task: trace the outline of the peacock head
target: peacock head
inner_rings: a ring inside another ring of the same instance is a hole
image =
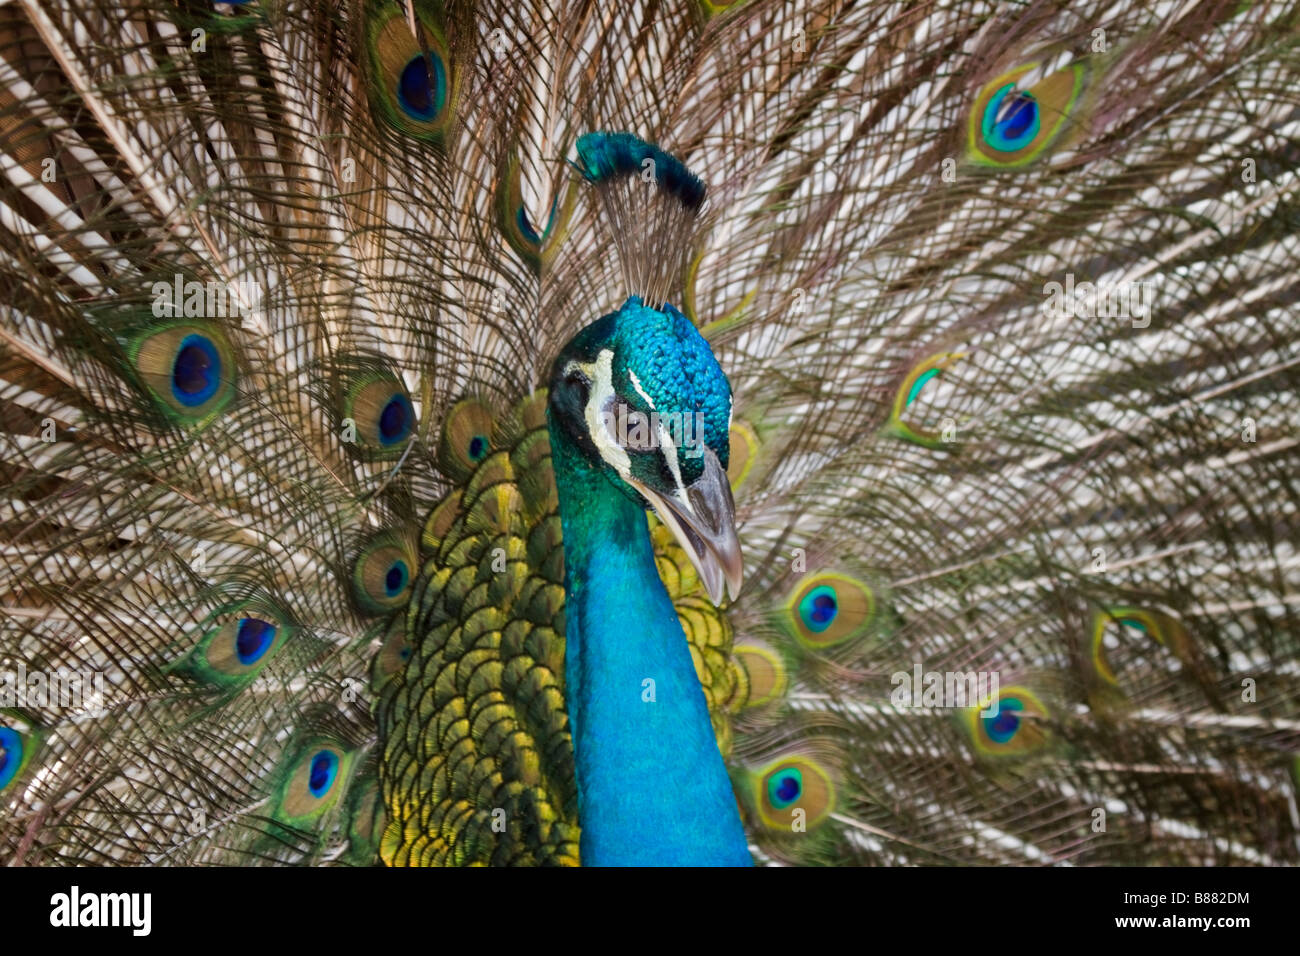
[[[583,461],[631,499],[654,510],[686,550],[715,605],[721,603],[727,588],[735,598],[741,583],[742,559],[734,525],[734,502],[726,473],[732,400],[730,384],[709,347],[687,317],[670,305],[654,310],[634,295],[616,312],[603,316],[576,335],[554,362],[549,397],[552,429],[558,428]]]

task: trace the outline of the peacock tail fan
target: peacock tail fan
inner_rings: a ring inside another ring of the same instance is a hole
[[[633,297],[700,329],[732,385],[727,461],[746,570],[744,588],[719,608],[667,524],[648,519],[657,570],[678,614],[755,861],[832,864],[1297,864],[1300,386],[1296,3],[1207,3],[1168,9],[774,0],[485,4],[423,0],[114,0],[72,5],[0,4],[0,530],[0,854],[17,864],[579,864],[576,765],[565,699],[565,564],[544,389],[551,363],[579,329]]]

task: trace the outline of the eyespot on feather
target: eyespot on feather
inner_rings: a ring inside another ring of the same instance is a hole
[[[701,11],[707,19],[726,14],[743,6],[749,0],[698,0]]]
[[[768,648],[749,644],[736,644],[733,649],[733,655],[738,663],[745,671],[748,682],[748,694],[744,702],[744,708],[761,707],[783,696],[787,685],[787,675],[785,665],[778,655]]]
[[[1090,663],[1094,673],[1104,683],[1117,689],[1120,685],[1107,653],[1106,639],[1109,634],[1122,639],[1133,631],[1140,631],[1148,639],[1166,648],[1182,661],[1190,661],[1190,639],[1185,628],[1177,621],[1165,614],[1134,606],[1117,606],[1096,611],[1093,618],[1093,629],[1090,647]]]
[[[961,719],[977,752],[983,756],[999,758],[1025,756],[1045,748],[1051,736],[1045,722],[1050,713],[1035,693],[1022,686],[1011,686],[998,689],[996,712],[993,712],[994,696],[990,695],[982,699],[978,707],[964,708]]]
[[[378,782],[371,777],[359,779],[350,789],[347,804],[349,854],[360,862],[369,862],[376,856],[380,837],[387,825],[387,815]]]
[[[401,608],[409,598],[414,576],[417,570],[417,558],[413,548],[400,534],[392,531],[381,531],[367,540],[361,547],[353,563],[352,585],[355,601],[362,612],[370,614],[385,614]]]
[[[326,811],[337,805],[340,795],[346,790],[355,754],[337,741],[326,738],[318,738],[307,742],[280,771],[281,779],[276,791],[274,819],[298,827],[314,824]]]
[[[1044,158],[1069,140],[1086,125],[1087,113],[1098,70],[1097,61],[1084,57],[1021,89],[1018,83],[1040,67],[1040,62],[1026,63],[998,76],[983,87],[973,102],[969,116],[967,136],[967,157],[973,164],[992,169],[1014,169],[1024,167]]]
[[[562,204],[559,191],[553,196],[544,222],[535,224],[526,205],[522,191],[520,166],[517,153],[511,151],[501,165],[496,186],[495,203],[498,226],[508,243],[537,275],[553,258],[575,204],[576,190],[570,186]]]
[[[349,383],[345,396],[344,417],[355,423],[357,441],[353,449],[370,458],[391,458],[400,456],[405,450],[418,422],[409,394],[399,379],[387,372],[375,372],[359,376]]]
[[[765,828],[774,831],[795,832],[793,825],[799,819],[796,811],[803,811],[803,824],[810,830],[825,822],[835,807],[835,787],[829,772],[818,762],[804,755],[789,755],[769,764],[753,776],[754,785],[753,800],[758,818]]]
[[[747,422],[736,420],[731,423],[729,443],[730,447],[730,458],[727,470],[728,478],[733,488],[738,488],[751,473],[760,448],[760,442],[753,428]]]
[[[42,735],[29,723],[15,714],[0,710],[0,794],[16,786],[29,768],[40,746]]]
[[[219,685],[239,684],[255,676],[271,659],[292,633],[293,629],[284,613],[265,601],[249,600],[223,608],[213,614],[199,643],[183,662],[184,669],[200,680]]]
[[[402,672],[413,651],[413,646],[406,631],[405,620],[399,617],[392,625],[384,639],[372,665],[372,687],[376,690],[395,675]]]
[[[416,16],[423,35],[424,47],[413,32],[399,5],[370,0],[365,7],[365,53],[366,77],[372,110],[386,123],[404,134],[426,141],[439,142],[452,126],[456,97],[456,77],[450,64],[449,51],[442,25],[431,3],[415,2]]]
[[[907,410],[914,405],[924,388],[939,379],[961,359],[965,357],[965,353],[942,352],[934,354],[914,365],[897,390],[886,431],[893,436],[927,448],[938,449],[949,447],[953,443],[946,439],[942,431],[935,431],[916,424],[907,414]]]
[[[233,350],[221,329],[201,322],[179,322],[153,327],[136,335],[127,347],[128,360],[148,390],[169,418],[184,425],[205,422],[222,410],[234,395],[237,369]]]
[[[438,464],[449,476],[462,481],[468,478],[474,471],[494,450],[495,428],[494,417],[489,407],[479,399],[470,397],[456,402],[448,412],[445,418],[439,446]]]
[[[870,585],[859,577],[836,571],[823,571],[804,575],[789,594],[782,611],[783,622],[801,644],[812,649],[824,649],[866,636],[872,632],[876,616],[876,597]]]

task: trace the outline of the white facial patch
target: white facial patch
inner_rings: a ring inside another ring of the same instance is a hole
[[[612,350],[605,349],[600,351],[595,362],[590,365],[576,365],[591,382],[588,401],[584,409],[584,416],[589,433],[601,457],[614,468],[625,480],[630,474],[630,460],[626,450],[619,445],[607,427],[610,423],[602,412],[616,395],[612,382]]]
[[[677,491],[676,498],[693,514],[693,509],[685,492],[678,461],[677,448],[669,431],[659,419],[658,426],[660,441],[660,446],[663,450],[665,461],[671,471]]]

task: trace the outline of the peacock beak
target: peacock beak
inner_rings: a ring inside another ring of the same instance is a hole
[[[735,528],[734,502],[728,478],[712,449],[704,448],[704,472],[694,483],[670,495],[662,495],[637,482],[631,482],[651,504],[660,518],[687,552],[713,603],[719,607],[727,590],[733,600],[739,595],[743,574],[743,560]]]

